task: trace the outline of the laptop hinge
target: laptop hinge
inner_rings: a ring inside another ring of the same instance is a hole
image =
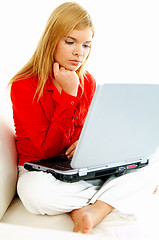
[[[143,157],[142,159],[141,157],[141,163],[143,164],[147,162],[148,160],[148,158],[147,157]]]
[[[87,175],[87,168],[82,168],[81,170],[80,168],[78,172],[80,177],[81,176]]]

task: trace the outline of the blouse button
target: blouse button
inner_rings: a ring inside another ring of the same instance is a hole
[[[74,105],[74,101],[71,101],[71,104]]]

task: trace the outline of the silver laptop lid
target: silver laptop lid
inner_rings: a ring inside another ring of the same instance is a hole
[[[106,165],[111,167],[122,164],[135,161],[151,155],[155,150],[159,144],[159,85],[143,84],[104,84],[97,87],[92,103],[90,108],[73,158],[71,164],[72,168],[78,168],[102,166]]]

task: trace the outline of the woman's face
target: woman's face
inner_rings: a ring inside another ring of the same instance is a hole
[[[76,71],[83,63],[87,57],[90,51],[91,44],[92,38],[92,32],[91,28],[87,28],[83,30],[74,30],[67,36],[63,36],[65,37],[61,38],[57,45],[54,55],[54,60],[60,64],[60,66],[72,71]]]

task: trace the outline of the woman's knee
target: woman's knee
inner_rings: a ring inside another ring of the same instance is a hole
[[[26,209],[31,212],[37,214],[39,213],[39,210],[38,210],[41,198],[42,195],[40,190],[39,187],[40,184],[38,180],[34,175],[32,172],[27,172],[25,173],[19,177],[17,185],[17,192]]]
[[[66,196],[68,192],[65,188],[69,189],[68,188],[67,184],[63,183],[58,180],[57,180],[50,174],[45,173],[41,172],[26,172],[20,176],[18,180],[17,187],[17,192],[26,209],[30,212],[36,214],[40,214],[45,215],[43,214],[53,215],[62,214],[60,213],[68,212],[70,210],[65,206],[69,204],[67,200],[68,200],[68,196]]]

